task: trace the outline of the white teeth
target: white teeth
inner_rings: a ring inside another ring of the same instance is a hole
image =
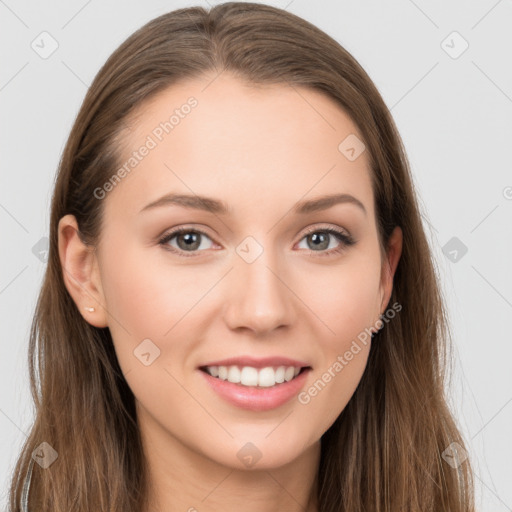
[[[285,371],[285,381],[287,381],[287,382],[293,379],[294,375],[294,367],[287,367]]]
[[[281,366],[277,368],[275,372],[275,382],[278,383],[283,383],[284,381],[285,371],[285,367],[283,366]]]
[[[259,370],[258,379],[258,385],[261,387],[270,387],[275,385],[275,370],[271,367],[266,367]]]
[[[228,368],[228,373],[227,380],[230,382],[235,383],[239,383],[241,380],[241,373],[238,367],[236,366],[232,366]]]
[[[251,367],[243,367],[240,376],[240,383],[246,386],[258,386],[258,369]]]
[[[275,368],[271,367],[267,367],[259,369],[252,367],[246,366],[241,369],[237,365],[231,366],[212,366],[206,367],[207,372],[214,377],[234,383],[238,383],[247,386],[271,387],[277,384],[290,381],[300,373],[301,368],[290,366],[280,366]]]
[[[228,370],[226,366],[219,366],[218,369],[218,374],[219,372],[218,378],[222,380],[226,380],[228,376]]]

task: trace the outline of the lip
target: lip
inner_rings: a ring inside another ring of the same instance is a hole
[[[284,357],[273,357],[257,358],[250,356],[239,356],[207,363],[200,366],[199,368],[204,368],[207,366],[248,366],[260,369],[267,367],[289,366],[300,367],[311,367],[308,363]]]
[[[311,366],[301,371],[299,375],[290,381],[281,383],[271,387],[251,387],[233,383],[209,375],[206,371],[198,370],[204,377],[209,386],[222,398],[229,403],[243,409],[253,411],[265,411],[277,408],[288,402],[298,394],[303,387],[311,369]],[[266,366],[273,366],[271,363]],[[294,366],[293,363],[288,366]]]

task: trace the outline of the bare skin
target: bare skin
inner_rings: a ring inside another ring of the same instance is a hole
[[[95,251],[81,244],[74,217],[67,215],[59,222],[59,249],[67,288],[88,323],[110,329],[120,365],[136,398],[138,418],[151,477],[151,511],[262,511],[317,512],[316,490],[321,438],[349,402],[364,372],[371,343],[367,343],[307,404],[294,399],[270,411],[249,411],[228,403],[208,386],[199,366],[212,361],[240,355],[257,357],[282,356],[306,361],[311,368],[303,389],[307,391],[351,346],[361,332],[375,325],[388,304],[402,247],[401,228],[394,229],[384,260],[379,250],[374,204],[366,151],[351,162],[337,147],[350,133],[362,138],[356,126],[337,104],[319,92],[280,85],[255,88],[224,72],[212,82],[213,76],[188,81],[165,90],[140,109],[123,141],[125,162],[163,120],[192,96],[199,102],[104,198],[105,217],[100,242]],[[225,202],[231,211],[224,215],[172,204],[140,212],[148,204],[170,192],[211,197]],[[363,204],[365,210],[353,202],[338,203],[326,209],[300,214],[293,212],[295,203],[334,193],[351,195]],[[200,245],[190,251],[180,235],[159,245],[161,236],[182,225],[197,235]],[[160,355],[147,367],[133,352],[147,338],[160,350]],[[250,467],[236,455],[249,442],[257,448],[262,457]],[[236,249],[258,250],[252,239],[264,250],[249,264]],[[334,228],[356,240],[351,246],[322,230]],[[312,232],[326,241],[315,246]]]

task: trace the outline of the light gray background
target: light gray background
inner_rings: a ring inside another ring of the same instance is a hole
[[[469,446],[476,473],[478,510],[500,512],[512,509],[512,389],[510,320],[512,315],[512,159],[510,152],[512,137],[512,1],[455,2],[398,0],[388,1],[281,1],[267,2],[299,15],[326,31],[352,53],[371,76],[391,110],[404,141],[422,205],[426,228],[435,251],[452,322],[457,360],[449,394],[452,407]],[[80,0],[47,2],[0,0],[0,55],[1,161],[0,218],[2,238],[0,286],[1,325],[0,390],[0,509],[6,508],[7,478],[33,418],[26,359],[29,327],[45,264],[41,259],[40,239],[48,235],[49,207],[54,175],[68,133],[89,84],[108,56],[130,33],[159,14],[196,3],[180,1],[154,2]],[[30,45],[51,49],[49,37],[39,35],[46,30],[58,43],[57,51],[44,60]],[[456,236],[457,260],[448,242]],[[461,242],[468,248],[465,255],[459,250]],[[466,40],[469,47],[460,55]]]

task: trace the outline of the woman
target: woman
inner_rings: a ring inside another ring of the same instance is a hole
[[[318,28],[283,10],[261,4],[227,3],[210,9],[190,8],[170,12],[144,25],[113,53],[92,83],[73,127],[61,161],[52,202],[49,261],[30,336],[30,375],[37,416],[14,472],[10,496],[11,511],[176,511],[181,510],[394,511],[474,511],[471,466],[444,394],[444,365],[449,334],[433,260],[423,229],[405,152],[390,113],[369,77],[349,53]]]

